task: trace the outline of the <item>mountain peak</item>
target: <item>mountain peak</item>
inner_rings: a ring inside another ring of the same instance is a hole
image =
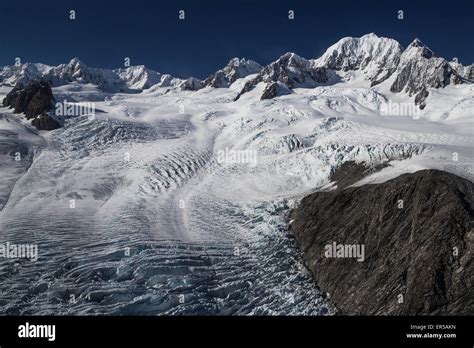
[[[252,74],[258,73],[262,68],[259,64],[254,61],[241,58],[233,57],[228,63],[225,67],[219,70],[215,73],[209,76],[203,83],[203,87],[207,87],[209,86],[218,88],[223,87],[228,87],[239,78],[242,78]]]
[[[426,46],[419,38],[415,38],[409,46],[414,47],[426,47]]]
[[[73,66],[87,67],[85,66],[87,65],[83,63],[78,57],[73,57],[75,58],[72,58],[68,64],[68,65]]]
[[[456,84],[463,83],[463,79],[444,58],[435,57],[433,51],[424,44],[420,39],[416,38],[405,50],[401,57],[393,83],[389,89],[393,92],[398,93],[403,91],[409,94],[410,96],[415,95],[415,104],[420,106],[421,110],[426,106],[425,101],[429,94],[429,88],[441,88],[451,84]]]
[[[378,39],[379,37],[373,32],[366,34],[361,37],[360,39]]]
[[[395,71],[402,53],[402,47],[396,40],[384,37],[380,37],[373,33],[369,33],[359,38],[349,37],[343,38],[333,45],[329,47],[321,57],[313,61],[314,66],[325,67],[334,70],[340,70],[344,71],[355,70],[361,70],[369,81],[374,85],[380,83],[389,77]]]
[[[407,47],[406,52],[414,52],[418,53],[423,57],[427,59],[428,59],[434,56],[434,52],[418,38],[415,38],[409,46]]]

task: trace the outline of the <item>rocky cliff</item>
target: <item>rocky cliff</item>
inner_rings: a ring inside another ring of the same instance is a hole
[[[41,130],[52,130],[60,127],[59,123],[49,116],[47,112],[53,109],[55,100],[53,96],[51,88],[47,82],[43,81],[31,81],[25,86],[21,84],[17,84],[3,100],[3,106],[9,106],[13,108],[15,113],[23,113],[28,120],[32,120],[32,125]]]
[[[472,248],[474,244],[474,230],[472,224],[474,217],[473,183],[456,175],[436,170],[423,170],[412,174],[405,174],[384,183],[337,189],[329,192],[318,192],[305,197],[292,213],[292,227],[298,244],[318,286],[329,295],[344,315],[435,315],[474,314],[474,305]]]

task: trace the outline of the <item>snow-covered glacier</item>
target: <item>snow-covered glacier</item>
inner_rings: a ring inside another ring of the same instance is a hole
[[[360,46],[344,41],[342,51],[289,69],[299,78],[314,77],[311,66],[330,69],[327,82],[292,84],[290,93],[261,100],[267,81],[254,71],[259,65],[236,59],[217,74],[224,87],[216,89],[212,82],[196,91],[183,89],[181,82],[163,83],[164,75],[139,68],[117,71],[116,76],[133,79],[127,85],[147,88],[138,93],[105,89],[90,79],[53,84],[53,93],[58,101],[94,102],[96,111],[94,118],[86,115],[68,118],[63,127],[50,132],[36,130],[20,115],[7,108],[0,108],[0,241],[38,245],[39,260],[0,257],[0,314],[204,314],[329,315],[335,312],[330,300],[317,289],[296,250],[287,215],[302,197],[313,190],[332,190],[331,173],[344,162],[353,161],[373,166],[382,164],[381,169],[365,178],[363,182],[375,182],[424,168],[439,168],[473,180],[473,119],[474,87],[471,83],[453,84],[437,89],[429,86],[424,108],[420,110],[409,92],[396,94],[390,88],[396,78],[396,66],[383,67],[383,58],[367,65],[367,54],[374,52],[400,56],[402,51],[393,41],[369,42],[379,38],[368,36]],[[407,105],[413,114],[387,112],[387,105]],[[338,59],[341,54],[357,54],[364,58],[364,65],[356,59]],[[12,88],[6,85],[0,89],[2,98]],[[71,76],[77,76],[78,72],[59,66]],[[83,72],[87,68],[75,61],[73,66]],[[232,71],[233,63],[245,74],[239,75]],[[339,65],[350,66],[350,70],[339,71]]]

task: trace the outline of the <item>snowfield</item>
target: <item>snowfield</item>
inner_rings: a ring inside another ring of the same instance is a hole
[[[37,131],[22,117],[5,108],[0,108],[0,242],[38,244],[39,261],[0,258],[0,314],[204,314],[331,315],[335,310],[313,283],[297,251],[289,228],[288,213],[306,193],[335,187],[329,178],[332,171],[344,162],[351,161],[373,165],[385,163],[389,165],[358,183],[380,182],[407,172],[437,167],[474,181],[473,129],[474,84],[450,85],[441,89],[431,89],[424,109],[420,110],[408,94],[390,92],[390,79],[374,87],[356,72],[348,72],[338,83],[310,88],[293,88],[292,93],[265,100],[259,100],[265,85],[262,81],[234,102],[235,97],[254,74],[239,79],[226,88],[206,87],[197,91],[187,91],[176,87],[154,85],[140,93],[108,93],[91,84],[75,82],[52,88],[57,101],[95,102],[96,117],[81,116],[68,119],[64,127],[51,132]],[[218,159],[221,152],[256,154],[256,162]],[[417,114],[407,115],[386,114],[388,102],[406,106]],[[144,85],[137,77],[140,72],[132,71],[134,85]],[[1,99],[12,87],[1,87]]]

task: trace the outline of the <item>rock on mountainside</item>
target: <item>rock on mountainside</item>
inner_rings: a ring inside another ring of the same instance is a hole
[[[192,77],[189,78],[183,81],[179,84],[179,88],[182,90],[189,91],[196,91],[202,88],[203,88],[203,82],[200,80],[196,78]]]
[[[243,88],[235,98],[236,101],[245,93],[253,89],[258,83],[263,82],[270,84],[274,82],[280,82],[289,88],[289,89],[297,87],[305,87],[309,88],[324,84],[329,82],[331,76],[326,68],[322,67],[314,67],[310,61],[295,54],[288,52],[275,61],[263,68],[257,76],[246,83]]]
[[[458,62],[456,61],[450,61],[449,63],[452,68],[462,77],[467,80],[474,81],[474,64],[468,65],[469,66],[464,66]]]
[[[372,86],[380,83],[387,79],[396,69],[403,50],[402,46],[395,40],[387,38],[379,37],[372,33],[370,33],[359,38],[347,37],[340,40],[335,44],[328,48],[324,54],[319,58],[313,61],[314,66],[324,67],[329,69],[346,71],[351,70],[360,70],[372,84]]]
[[[384,183],[339,189],[329,192],[318,192],[305,197],[292,213],[292,227],[299,247],[317,284],[323,291],[327,292],[344,315],[413,315],[474,314],[474,296],[472,278],[474,271],[472,257],[474,242],[474,232],[472,224],[474,217],[473,183],[456,175],[436,170],[423,170],[412,174],[405,174]],[[359,260],[350,256],[357,246],[364,252]]]
[[[47,112],[53,109],[55,100],[52,93],[51,88],[47,82],[43,81],[31,81],[28,85],[24,86],[18,83],[3,100],[3,106],[9,106],[13,108],[15,113],[24,113],[28,120],[32,119],[32,125],[41,130],[52,130],[60,127],[59,123],[50,117]]]
[[[3,100],[3,106],[9,106],[13,108],[15,113],[24,113],[27,119],[31,119],[44,112],[50,111],[54,105],[54,99],[51,88],[47,82],[41,81],[33,81],[25,86],[19,84],[13,88]]]
[[[407,48],[403,53],[400,59],[400,62],[395,73],[396,77],[391,87],[391,92],[407,92],[410,96],[415,95],[415,103],[424,109],[424,102],[429,93],[427,88],[441,88],[451,84],[458,84],[463,81],[462,77],[452,68],[448,61],[442,58],[435,57],[433,51],[423,44],[419,39],[415,39]]]
[[[226,67],[217,71],[217,72],[207,78],[204,82],[203,86],[208,88],[208,86],[217,88],[228,87],[239,78],[242,78],[252,74],[255,74],[261,71],[262,66],[255,62],[250,60],[234,58],[229,61]]]

